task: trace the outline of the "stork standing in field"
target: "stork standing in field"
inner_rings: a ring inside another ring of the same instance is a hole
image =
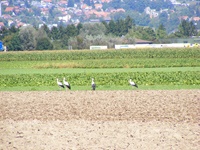
[[[60,88],[64,88],[64,84],[63,86],[62,82],[59,81],[57,77],[57,83]]]
[[[67,87],[65,88],[71,89],[71,87],[69,83],[69,82],[66,81],[64,77],[63,79],[63,84]]]
[[[135,86],[137,89],[138,87],[136,83],[131,80],[133,79],[130,79],[129,82],[131,86]]]
[[[96,85],[94,81],[94,78],[92,78],[92,84],[91,82],[92,90],[95,90],[96,89]]]

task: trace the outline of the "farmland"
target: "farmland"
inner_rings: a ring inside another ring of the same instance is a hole
[[[40,150],[41,149],[49,150],[58,149],[87,149],[91,150],[104,149],[114,149],[125,150],[142,149],[147,150],[164,149],[199,149],[199,134],[200,80],[200,50],[193,48],[187,48],[183,49],[147,49],[90,51],[86,50],[82,51],[52,51],[16,52],[0,53],[0,149]],[[62,79],[64,76],[69,81],[72,87],[72,91],[66,90],[60,90],[56,83],[56,78]],[[139,88],[132,88],[127,81],[131,78],[138,84]],[[91,91],[91,78],[95,78],[95,83],[98,85],[96,91]]]
[[[190,149],[199,150],[199,123],[200,91],[198,90],[121,90],[105,91],[81,91],[37,91],[15,92],[0,92],[0,145],[0,149],[40,150],[41,149],[49,150],[58,149],[87,149],[91,150],[102,149],[116,149],[125,150],[142,149],[146,150],[163,149]]]
[[[186,88],[193,89],[199,88],[200,82],[200,50],[196,48],[186,48],[182,49],[146,49],[124,50],[114,50],[92,51],[85,50],[81,51],[50,51],[16,52],[0,53],[0,90],[26,90],[58,90],[56,83],[56,78],[62,79],[65,76],[72,86],[72,90],[86,90],[90,89],[91,78],[94,77],[99,89],[113,90],[122,89],[131,89],[128,85],[128,80],[131,78],[140,85],[140,89],[161,89],[165,89],[167,87],[174,89]]]

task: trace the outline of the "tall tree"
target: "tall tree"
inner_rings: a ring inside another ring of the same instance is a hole
[[[83,24],[82,23],[78,23],[77,27],[78,33],[79,35],[81,28],[83,28]]]
[[[14,34],[11,39],[10,39],[8,43],[6,43],[7,49],[10,51],[18,51],[23,50],[21,42],[18,34]]]
[[[189,22],[185,20],[182,20],[178,28],[178,30],[175,34],[175,36],[180,37],[186,37],[193,36],[197,35],[197,31],[195,25],[194,26],[193,22]]]
[[[72,25],[68,25],[65,30],[65,34],[70,37],[76,36],[78,33],[78,31],[74,24],[70,24]]]
[[[80,31],[80,35],[83,37],[84,37],[88,36],[86,35],[91,36],[104,35],[106,31],[106,30],[105,26],[101,23],[97,23],[91,24],[92,23],[88,23],[84,24]]]
[[[53,40],[57,40],[60,39],[60,33],[58,28],[54,26],[53,26],[51,30],[51,37]]]
[[[153,29],[149,27],[145,27],[137,26],[138,27],[133,27],[133,28],[129,30],[128,34],[126,36],[130,38],[130,37],[140,39],[146,40],[150,40],[152,41],[156,39],[156,35],[154,30]]]
[[[42,24],[44,25],[40,28],[45,31],[48,37],[51,38],[51,32],[47,25],[46,24]]]
[[[160,24],[157,30],[156,31],[156,39],[161,39],[166,38],[167,35],[166,30],[163,24]]]
[[[36,31],[37,33],[36,29],[31,26],[26,26],[28,27],[22,27],[19,32],[19,36],[21,43],[23,51],[24,50],[34,50],[36,46]]]
[[[36,49],[39,50],[49,50],[53,49],[53,46],[48,38],[42,37],[44,38],[38,38],[36,45]]]

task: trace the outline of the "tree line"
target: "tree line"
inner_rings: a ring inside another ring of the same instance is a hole
[[[184,20],[180,23],[176,32],[169,34],[167,34],[166,30],[163,24],[160,24],[158,28],[154,29],[150,27],[136,26],[133,19],[128,16],[124,19],[120,19],[116,21],[112,20],[108,23],[104,21],[100,23],[80,23],[77,25],[72,24],[65,26],[54,26],[50,29],[45,24],[40,28],[28,26],[17,28],[13,26],[9,28],[1,28],[0,33],[0,40],[2,41],[9,51],[35,50],[58,50],[71,48],[76,49],[88,49],[92,45],[106,45],[110,48],[112,48],[117,44],[134,44],[136,39],[140,39],[154,41],[155,43],[159,41],[159,39],[176,38],[183,38],[193,36],[200,36],[200,32],[197,31],[193,22],[189,22]]]

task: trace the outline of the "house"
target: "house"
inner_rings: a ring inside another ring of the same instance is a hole
[[[193,17],[192,20],[193,21],[197,22],[200,21],[200,17]]]
[[[101,22],[100,19],[90,19],[90,23],[100,23]]]
[[[5,14],[1,16],[3,17],[1,18],[7,19],[11,19],[12,18],[9,14]]]
[[[66,15],[62,17],[58,17],[60,21],[68,22],[71,18],[71,15]]]
[[[14,11],[14,7],[6,7],[5,12],[13,12]]]
[[[112,20],[111,17],[105,17],[104,20],[107,24],[108,23]]]
[[[98,4],[94,4],[96,10],[101,10],[103,6],[104,5],[100,4],[96,3]]]
[[[95,17],[104,17],[102,18],[108,17],[109,13],[107,12],[100,12],[97,11],[93,13],[97,16]]]
[[[41,0],[46,3],[51,3],[53,1],[51,0]]]
[[[188,20],[190,18],[187,16],[183,16],[179,17],[179,20]]]
[[[101,0],[102,3],[108,3],[113,0]]]
[[[41,14],[46,15],[50,14],[49,13],[49,9],[47,8],[41,8]]]
[[[158,11],[157,13],[155,9],[151,9],[150,7],[146,7],[144,11],[145,11],[145,13],[149,15],[151,19],[154,18],[158,17],[159,13],[158,15]]]
[[[14,21],[12,20],[8,20],[8,25],[9,27],[13,25],[14,23]]]
[[[7,1],[1,1],[1,4],[5,6],[9,6],[9,2]]]
[[[115,9],[113,8],[114,9],[110,9],[106,10],[112,13],[123,12],[124,12],[126,11],[122,8]]]
[[[63,0],[62,0],[58,2],[58,5],[67,5],[67,1]]]

